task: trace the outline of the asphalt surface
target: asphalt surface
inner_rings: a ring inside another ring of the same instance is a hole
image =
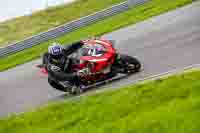
[[[133,25],[128,27],[111,33],[104,36],[106,38],[116,40],[116,47],[122,52],[138,58],[142,62],[143,66],[143,70],[139,73],[127,78],[103,87],[104,88],[114,88],[130,84],[137,79],[146,77],[179,68],[183,68],[192,64],[200,64],[200,2],[195,2],[195,3],[177,10],[155,17],[144,22]],[[5,116],[12,112],[18,112],[25,111],[33,109],[37,106],[42,105],[52,100],[66,98],[62,96],[64,93],[55,90],[50,87],[47,82],[47,78],[39,72],[39,70],[34,66],[40,63],[40,60],[37,60],[0,73],[1,80],[0,81],[0,116]]]

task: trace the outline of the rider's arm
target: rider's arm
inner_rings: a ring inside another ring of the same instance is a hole
[[[43,66],[44,65],[48,64],[48,56],[49,56],[48,52],[47,52],[43,54],[42,61]]]
[[[50,54],[46,52],[46,54],[45,52],[43,56],[42,63],[45,65],[52,64],[52,58]]]
[[[49,54],[48,59],[47,65],[48,64],[52,64],[52,58]]]
[[[82,45],[85,45],[80,41],[73,43],[70,45],[66,45],[68,46],[64,47],[63,53],[66,57],[67,56],[74,52],[78,49],[81,48]]]

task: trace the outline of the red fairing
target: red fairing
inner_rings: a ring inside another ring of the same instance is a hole
[[[86,40],[88,41],[84,41],[84,43],[91,44],[95,45],[97,43],[103,45],[106,50],[106,51],[103,55],[99,57],[89,56],[83,56],[79,59],[86,61],[91,62],[89,63],[94,63],[94,66],[91,71],[92,72],[94,73],[99,72],[106,67],[114,62],[114,61],[116,50],[113,48],[112,43],[106,40]]]

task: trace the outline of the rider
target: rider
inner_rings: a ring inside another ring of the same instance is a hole
[[[67,57],[76,50],[80,48],[83,44],[81,41],[79,41],[65,47],[61,46],[61,44],[55,42],[53,43],[48,48],[48,52],[43,55],[43,64],[48,65],[48,64],[52,64],[60,68],[61,70],[65,71],[68,69],[64,67],[68,67],[66,65]]]
[[[71,72],[70,69],[70,60],[67,59],[70,54],[82,47],[82,54],[85,53],[83,56],[89,56],[98,57],[102,55],[105,51],[100,47],[97,45],[98,46],[88,44],[87,41],[87,40],[83,41],[79,41],[66,46],[66,47],[61,46],[59,43],[55,43],[55,42],[51,45],[49,46],[48,51],[43,57],[43,64],[46,64],[46,66],[49,64],[53,65],[50,70],[53,70],[55,74],[55,71],[59,71],[59,72],[56,77],[60,77],[60,81],[62,78],[63,80],[68,78],[69,77],[74,77],[74,75],[79,76],[81,76],[80,77],[85,75],[84,72],[88,73],[85,71],[79,71],[75,73]],[[97,71],[95,70],[96,72],[99,71],[98,69],[99,65],[98,65],[95,67],[92,68],[97,68]],[[73,75],[70,75],[71,74]]]
[[[69,55],[78,49],[84,44],[82,41],[79,41],[65,47],[62,46],[58,43],[51,43],[53,44],[48,47],[48,52],[43,55],[43,63],[47,69],[50,77],[51,75],[61,81],[68,79],[69,80],[77,80],[78,77],[83,76],[79,74],[81,73],[75,72],[71,72],[69,71],[70,67],[69,63],[71,62],[67,59]]]
[[[98,57],[102,55],[104,51],[101,47],[95,47],[90,45],[85,42],[87,41],[80,41],[73,43],[70,45],[64,46],[66,47],[61,46],[61,44],[55,42],[53,43],[48,48],[48,53],[45,53],[43,57],[43,64],[47,65],[48,64],[52,64],[60,68],[64,72],[68,70],[68,62],[66,62],[69,55],[71,54],[78,49],[82,47],[82,54],[85,53],[83,56],[91,56]]]

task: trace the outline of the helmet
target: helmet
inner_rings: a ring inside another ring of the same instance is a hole
[[[55,43],[55,42],[50,46],[48,48],[48,53],[54,56],[57,56],[62,54],[62,50],[63,48],[59,43]]]

